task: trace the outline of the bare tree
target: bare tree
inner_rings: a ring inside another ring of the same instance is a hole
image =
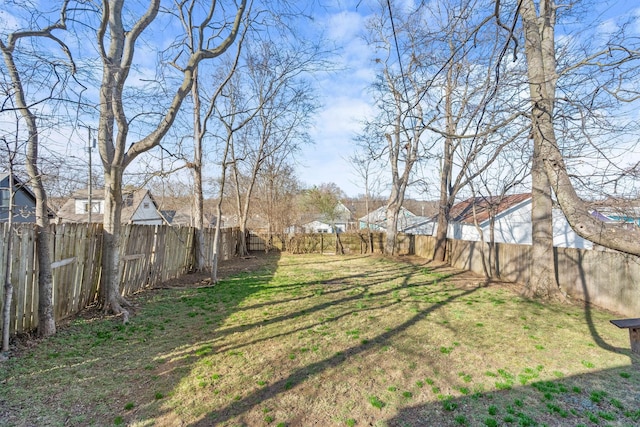
[[[235,139],[235,143],[231,148],[231,163],[237,215],[239,219],[240,234],[239,255],[248,254],[245,238],[251,202],[258,174],[270,157],[292,157],[301,144],[309,140],[306,130],[317,106],[313,89],[305,78],[310,72],[320,72],[324,54],[319,45],[295,44],[288,48],[271,42],[259,42],[247,46],[242,75],[238,82],[241,86],[234,90],[244,95],[251,122],[243,131],[243,136]]]
[[[206,41],[196,43],[197,49],[178,56],[174,62],[182,80],[173,93],[170,103],[158,114],[159,120],[152,130],[132,144],[131,120],[126,111],[125,85],[132,69],[136,51],[143,34],[157,18],[160,8],[160,0],[151,0],[147,9],[140,16],[135,9],[125,9],[125,0],[102,0],[101,15],[97,35],[99,53],[102,60],[103,72],[100,90],[98,141],[105,176],[105,203],[101,298],[104,310],[123,315],[124,322],[128,319],[128,311],[122,306],[128,304],[119,292],[119,256],[121,221],[123,172],[136,157],[158,145],[174,123],[183,101],[190,92],[197,67],[202,61],[220,56],[235,42],[248,1],[243,0],[238,4],[227,5],[234,10],[229,20],[226,8],[216,2],[207,4],[196,2],[182,2],[178,6],[189,10],[196,24],[190,30]],[[125,19],[139,15],[132,23],[125,23]],[[211,44],[210,36],[215,38],[215,44]]]
[[[229,153],[233,145],[233,139],[237,129],[233,127],[233,123],[223,122],[226,130],[226,137],[224,143],[223,153],[221,157],[221,169],[219,181],[219,191],[216,206],[216,221],[212,252],[211,280],[214,284],[218,282],[217,273],[218,269],[219,251],[220,238],[221,232],[222,206],[227,174]]]
[[[339,231],[336,225],[337,221],[344,213],[340,208],[340,202],[344,197],[343,191],[334,183],[323,183],[318,186],[314,186],[310,189],[304,191],[302,199],[303,209],[312,214],[317,216],[320,220],[330,225],[336,239],[335,254],[344,254],[342,245],[339,238]]]
[[[12,32],[0,40],[0,49],[3,55],[5,69],[10,77],[13,92],[11,96],[15,106],[26,126],[27,136],[26,168],[30,179],[29,183],[36,197],[35,215],[36,221],[36,241],[38,265],[38,336],[49,336],[55,334],[56,330],[53,308],[53,287],[49,241],[49,222],[47,196],[38,164],[39,163],[40,133],[35,106],[55,98],[58,84],[62,73],[55,71],[58,65],[54,59],[44,61],[37,59],[32,65],[43,65],[53,71],[46,77],[53,80],[52,76],[58,76],[58,81],[47,82],[50,93],[39,94],[33,90],[36,101],[30,101],[28,92],[25,86],[30,81],[24,81],[23,74],[32,74],[32,69],[25,71],[18,68],[15,57],[17,44],[32,42],[36,39],[51,41],[60,48],[70,61],[67,65],[69,71],[76,71],[69,49],[65,43],[53,33],[66,29],[68,1],[64,1],[60,8],[60,15],[53,23],[40,28],[31,28]],[[39,87],[38,83],[32,82],[34,86]]]
[[[382,169],[378,162],[367,153],[366,146],[360,146],[358,150],[348,159],[353,168],[354,172],[358,177],[360,182],[363,186],[365,191],[364,195],[365,209],[365,214],[367,218],[372,210],[371,207],[371,199],[379,194],[381,181],[379,179]],[[367,250],[373,254],[373,241],[371,233],[371,224],[367,221],[365,229],[367,233]]]
[[[11,279],[12,271],[12,260],[13,224],[14,186],[14,163],[17,150],[12,149],[11,145],[3,135],[2,140],[6,149],[7,155],[7,167],[9,171],[8,178],[8,188],[0,188],[1,198],[3,199],[1,204],[3,209],[6,202],[7,216],[7,225],[4,227],[5,237],[4,258],[0,261],[4,264],[3,292],[2,329],[2,342],[1,351],[6,353],[9,349],[10,339],[11,309],[13,293],[13,287]]]
[[[547,175],[541,178],[539,192],[544,193],[550,187],[555,195],[570,225],[578,235],[600,245],[632,254],[640,254],[640,230],[629,230],[619,225],[603,223],[590,214],[589,206],[578,196],[556,137],[556,125],[557,121],[555,116],[557,83],[560,75],[556,57],[556,41],[555,30],[558,7],[553,1],[544,1],[537,4],[532,0],[522,0],[518,12],[524,26],[524,40],[531,105],[532,135],[534,143],[534,165],[538,165]],[[637,62],[640,58],[636,47],[620,45],[620,42],[610,42],[604,49],[587,55],[571,67],[565,68],[562,72],[566,73],[577,67],[591,66],[600,70],[615,72],[616,76],[612,83],[617,83],[612,87],[603,86],[598,89],[604,92],[610,91],[618,99],[634,100],[638,98],[636,93],[625,89],[624,81],[637,72]],[[529,292],[534,295],[552,296],[558,293],[554,280],[548,278],[530,284]],[[540,209],[540,215],[548,215],[549,206]],[[544,239],[549,239],[548,230],[543,230]],[[544,200],[549,200],[545,194]]]
[[[487,14],[487,2],[470,0],[456,3],[441,1],[437,6],[423,7],[424,17],[416,29],[422,40],[420,55],[427,61],[440,67],[434,72],[430,90],[441,92],[441,98],[427,97],[436,101],[429,108],[435,112],[435,122],[428,128],[439,135],[442,141],[442,151],[438,156],[440,163],[440,198],[434,258],[444,262],[449,215],[459,192],[469,185],[481,174],[488,169],[504,149],[528,132],[528,127],[522,119],[521,106],[513,101],[512,87],[518,75],[513,67],[507,67],[500,63],[504,52],[505,36],[493,26],[485,25]]]
[[[390,194],[387,202],[385,254],[395,255],[398,219],[406,191],[411,182],[415,164],[431,147],[424,147],[423,135],[431,118],[423,112],[424,99],[431,84],[431,76],[424,69],[425,65],[416,54],[416,40],[412,37],[417,17],[409,13],[403,15],[399,8],[393,8],[390,3],[380,2],[381,12],[368,22],[369,43],[378,46],[383,58],[375,60],[383,66],[374,85],[374,96],[381,112],[376,119],[365,124],[363,140],[367,140],[369,153],[374,158],[388,158],[390,177]]]
[[[274,238],[280,239],[280,247],[286,250],[285,230],[294,223],[297,212],[296,198],[300,190],[300,184],[293,167],[289,162],[291,158],[282,152],[280,156],[276,155],[269,156],[265,161],[256,178],[255,190],[252,205],[252,213],[265,219],[267,223],[266,237],[267,243],[266,250],[270,250]]]
[[[224,65],[215,69],[211,75],[204,74],[207,69],[200,64],[195,68],[193,75],[193,84],[191,90],[191,99],[193,106],[193,159],[186,164],[192,171],[194,189],[192,198],[194,226],[196,230],[196,271],[203,271],[205,267],[204,217],[203,160],[205,139],[207,138],[209,122],[215,110],[215,105],[225,86],[230,82],[232,77],[237,71],[243,42],[250,25],[248,21],[251,15],[250,6],[245,15],[245,22],[235,45],[235,54],[227,61],[223,61]],[[193,31],[195,17],[192,12],[193,8],[178,7],[178,12],[185,36],[185,40],[179,42],[184,44],[190,55],[203,50],[207,42],[202,35]],[[208,80],[214,81],[218,84],[209,95]],[[195,4],[191,1],[191,5]]]

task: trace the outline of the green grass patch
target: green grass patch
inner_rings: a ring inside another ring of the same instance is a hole
[[[237,274],[224,277],[214,287],[150,290],[130,298],[137,308],[126,326],[116,318],[102,316],[71,319],[50,339],[22,344],[1,366],[0,425],[68,425],[174,425],[179,421],[189,425],[363,425],[383,419],[390,425],[408,425],[408,420],[425,419],[432,425],[502,425],[525,426],[562,425],[639,425],[640,415],[635,397],[640,386],[640,377],[628,354],[611,353],[610,347],[628,348],[628,337],[608,325],[610,315],[597,309],[526,300],[508,286],[485,286],[481,278],[441,266],[425,266],[423,261],[400,262],[376,256],[335,256],[272,254],[265,258],[259,254],[256,268],[247,272],[239,258]],[[595,329],[599,340],[591,338]]]

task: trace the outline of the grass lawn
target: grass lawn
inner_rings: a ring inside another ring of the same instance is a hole
[[[486,426],[640,426],[640,358],[630,355],[628,333],[609,324],[612,314],[578,304],[542,303],[521,298],[510,285],[498,284],[485,285],[480,277],[414,259],[404,262],[369,256],[276,255],[264,259],[259,270],[230,275],[215,287],[150,290],[135,296],[136,313],[125,326],[115,318],[77,318],[61,329],[54,338],[31,345],[24,341],[17,355],[0,364],[0,426],[126,425],[135,426]]]

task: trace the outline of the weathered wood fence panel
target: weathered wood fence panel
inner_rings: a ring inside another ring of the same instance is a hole
[[[290,237],[287,244],[287,250],[292,253],[336,253],[336,238],[335,234],[325,233],[311,233],[307,234],[295,234]],[[345,254],[360,254],[369,253],[370,242],[373,247],[373,253],[382,253],[384,249],[384,233],[376,232],[368,233],[364,232],[360,233],[348,232],[338,234]],[[402,249],[406,252],[410,246],[410,238],[399,237],[399,243]]]
[[[567,248],[556,248],[557,279],[562,288],[573,297],[588,301],[596,305],[634,318],[640,316],[640,257],[616,252],[606,251],[582,250]]]
[[[158,226],[158,230],[154,236],[154,242],[152,246],[153,259],[150,277],[151,283],[157,283],[178,277],[192,270],[195,264],[194,253],[195,255],[195,248],[194,229],[190,227],[173,227],[165,225]]]
[[[101,224],[61,224],[50,226],[49,242],[51,250],[54,316],[57,321],[69,316],[97,301],[101,276],[101,263],[103,231]],[[123,295],[131,294],[151,285],[183,275],[194,267],[194,229],[189,227],[154,226],[148,225],[124,225],[120,251],[120,288]],[[15,225],[10,235],[7,224],[0,224],[0,259],[4,260],[8,239],[12,238],[11,281],[14,289],[11,307],[10,334],[32,331],[37,327],[38,287],[37,281],[38,273],[35,239],[35,230],[33,224],[23,224]],[[235,255],[237,233],[236,229],[223,229],[221,235],[220,260],[229,259]],[[0,275],[4,287],[5,264],[0,262]],[[4,304],[4,292],[0,290],[0,313]],[[213,237],[213,230],[207,230],[207,236]]]
[[[53,287],[54,315],[56,319],[62,319],[81,310],[96,299],[99,285],[102,236],[102,224],[61,224],[59,225],[51,225],[49,238],[51,251]],[[34,308],[34,325],[37,325],[37,302]],[[34,268],[34,276],[37,277],[37,264]],[[37,293],[34,299],[37,301]]]
[[[611,251],[586,250],[569,248],[554,248],[554,266],[558,286],[574,299],[585,301],[606,309],[631,317],[638,317],[640,313],[640,257]],[[528,283],[531,272],[531,245],[497,244],[492,255],[488,243],[474,241],[448,240],[448,262],[455,267],[472,271],[484,275],[484,262],[487,267],[493,262],[497,277],[509,281],[524,284]],[[416,236],[416,248],[434,247],[435,238],[431,236]],[[432,258],[432,252],[428,251],[415,254],[428,258]]]

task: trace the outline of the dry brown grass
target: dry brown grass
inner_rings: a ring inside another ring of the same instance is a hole
[[[137,315],[125,327],[113,319],[78,319],[51,340],[43,342],[0,366],[2,370],[0,398],[0,425],[121,425],[143,426],[208,425],[286,426],[395,425],[400,426],[461,425],[635,425],[640,423],[640,376],[637,357],[630,355],[627,333],[607,324],[612,315],[587,306],[535,302],[521,298],[509,284],[486,284],[476,276],[414,259],[404,262],[364,256],[281,255],[252,261],[259,270],[231,276],[214,288],[161,289],[140,295]]]

